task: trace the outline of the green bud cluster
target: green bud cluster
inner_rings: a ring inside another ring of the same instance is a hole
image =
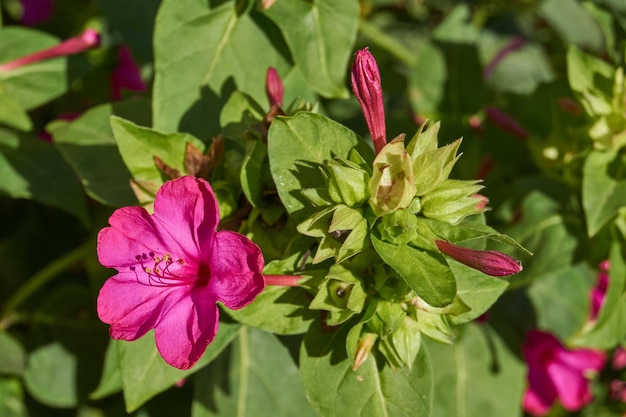
[[[393,368],[410,367],[419,350],[421,333],[442,342],[451,343],[456,336],[449,317],[464,313],[470,310],[457,293],[455,276],[435,242],[478,238],[497,233],[485,226],[468,229],[462,223],[466,217],[482,213],[486,199],[476,195],[482,187],[478,181],[465,181],[448,178],[459,156],[460,139],[446,146],[438,147],[439,122],[426,129],[423,124],[405,148],[404,135],[398,136],[383,147],[373,161],[367,162],[354,148],[345,159],[337,157],[320,166],[325,185],[302,190],[302,194],[318,209],[298,226],[298,232],[318,239],[318,244],[311,263],[327,267],[325,275],[318,283],[310,308],[326,311],[326,325],[351,325],[346,342],[347,351],[354,360],[354,369],[358,368],[374,348]]]

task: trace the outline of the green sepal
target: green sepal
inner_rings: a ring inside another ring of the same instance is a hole
[[[481,208],[477,208],[481,200],[472,196],[484,187],[475,181],[451,180],[447,179],[436,188],[428,192],[421,200],[422,209],[421,213],[426,217],[435,219],[453,224],[456,224],[469,215],[478,214],[484,210]]]
[[[416,311],[417,321],[420,331],[431,338],[447,344],[453,343],[457,336],[457,335],[453,329],[450,321],[449,316],[430,312],[418,309]]]
[[[426,120],[419,128],[408,144],[406,150],[414,161],[418,156],[428,152],[437,150],[438,146],[438,135],[440,127],[440,122],[436,122],[431,124]]]
[[[413,170],[412,161],[404,147],[403,137],[399,137],[384,146],[374,160],[372,177],[369,182],[369,189],[370,195],[369,202],[372,209],[376,216],[381,216],[396,210],[407,208],[415,195],[415,187],[413,177]]]
[[[417,196],[422,196],[428,193],[437,187],[446,180],[459,157],[457,153],[461,143],[461,138],[453,143],[419,155],[413,159],[413,168],[415,188]]]
[[[398,210],[384,215],[379,219],[381,220],[376,226],[381,238],[387,242],[399,245],[404,245],[418,238],[417,225],[418,220],[416,216],[407,210]]]
[[[369,197],[368,185],[370,177],[368,173],[355,164],[350,161],[338,158],[328,162],[327,167],[329,175],[328,192],[331,199],[336,203],[344,204],[350,207],[357,207],[362,205]]]
[[[419,351],[421,344],[421,336],[419,324],[412,317],[405,316],[396,330],[389,336],[379,341],[378,348],[393,369],[398,369],[404,367],[411,369],[414,361]]]
[[[373,333],[377,334],[379,337],[384,338],[394,332],[400,325],[406,314],[401,305],[397,303],[389,302],[385,300],[378,300],[375,313],[370,320],[366,323],[366,327]]]

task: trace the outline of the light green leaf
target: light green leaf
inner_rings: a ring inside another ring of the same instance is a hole
[[[263,12],[274,21],[281,31],[298,67],[309,85],[313,90],[326,97],[348,97],[344,82],[348,62],[352,54],[357,32],[359,19],[359,2],[349,1],[321,0],[310,1],[304,0],[277,1],[269,8]]]
[[[76,381],[78,361],[76,357],[58,342],[54,342],[37,348],[30,354],[26,370],[24,374],[24,384],[29,393],[38,401],[48,406],[68,408],[78,406],[78,397]]]
[[[41,203],[53,206],[64,210],[81,220],[86,226],[89,222],[85,198],[80,186],[74,174],[58,153],[52,144],[28,135],[18,135],[11,131],[0,129],[0,185],[0,193],[16,198],[32,199]]]
[[[123,388],[119,365],[117,342],[111,339],[107,348],[105,355],[102,375],[98,387],[89,395],[89,399],[98,400],[121,391]]]
[[[32,129],[32,123],[27,113],[19,104],[16,99],[2,91],[0,87],[0,122],[10,127],[12,127],[22,131],[28,131]]]
[[[110,118],[113,114],[130,118],[135,122],[145,124],[150,124],[148,102],[134,100],[115,104],[105,104],[89,110],[72,122],[56,121],[49,125],[48,129],[53,135],[54,139],[53,143],[79,176],[86,192],[93,198],[101,203],[116,207],[136,204],[137,200],[130,187],[131,176],[121,157],[110,123]]]
[[[589,236],[593,236],[609,221],[616,215],[620,207],[626,206],[626,177],[624,171],[626,159],[613,151],[592,151],[586,159],[583,170],[582,201],[587,223],[587,231]]]
[[[541,3],[538,10],[540,14],[554,29],[559,34],[566,45],[575,45],[601,53],[604,49],[604,39],[600,26],[578,1],[572,0],[546,0]]]
[[[154,127],[159,130],[170,131],[182,130],[197,133],[211,131],[214,135],[220,127],[215,124],[207,127],[207,120],[219,116],[220,99],[224,85],[229,84],[228,89],[236,89],[251,96],[257,103],[265,103],[265,76],[268,67],[273,66],[282,74],[287,73],[289,66],[283,54],[274,45],[268,22],[253,17],[246,11],[238,10],[235,1],[228,1],[215,8],[209,8],[208,2],[199,0],[163,0],[157,16],[154,39],[155,51],[155,81],[153,95]]]
[[[421,298],[433,307],[444,307],[452,303],[456,295],[456,284],[454,275],[443,256],[438,253],[417,249],[407,245],[397,245],[386,242],[373,234],[371,238],[373,246],[384,262],[393,268]]]
[[[19,341],[6,331],[2,331],[0,334],[0,352],[3,352],[0,356],[0,374],[8,374],[19,375],[23,373],[25,367],[26,357],[24,350]]]
[[[236,324],[220,323],[218,332],[200,360],[189,370],[180,370],[169,365],[165,362],[157,351],[154,339],[154,333],[151,331],[143,337],[133,342],[116,341],[118,352],[119,364],[124,392],[124,396],[127,412],[132,412],[139,408],[146,401],[202,368],[213,360],[231,341],[236,334],[240,326]]]
[[[316,411],[324,417],[362,417],[429,416],[432,408],[432,375],[431,362],[426,349],[420,349],[411,369],[405,368],[394,371],[388,366],[380,366],[372,353],[356,372],[352,370],[353,361],[347,357],[345,350],[345,342],[348,326],[343,325],[340,330],[329,333],[323,331],[319,323],[314,323],[304,339],[300,351],[300,363],[302,379],[309,400]]]
[[[197,374],[194,381],[194,400],[192,406],[192,417],[236,416],[241,417],[311,417],[315,416],[304,394],[298,374],[298,370],[288,350],[272,335],[256,329],[241,327],[231,349]]]
[[[118,144],[120,153],[124,162],[135,180],[148,182],[163,183],[162,173],[155,164],[153,157],[157,156],[167,165],[178,170],[181,175],[185,174],[184,162],[187,143],[191,143],[203,152],[205,145],[192,135],[181,133],[166,134],[145,127],[139,126],[129,121],[113,115],[110,120],[113,133]]]
[[[595,282],[595,271],[584,264],[567,267],[560,270],[542,275],[541,279],[535,280],[527,292],[537,314],[537,326],[555,334],[562,340],[566,340],[582,329],[589,317],[590,308],[589,301],[589,294]]]
[[[432,43],[425,43],[417,52],[417,61],[412,69],[409,80],[409,89],[412,108],[424,117],[435,117],[439,111],[445,92],[445,84],[447,76],[447,72],[445,58],[442,52]]]
[[[453,345],[441,344],[424,337],[424,342],[430,353],[433,365],[434,389],[433,407],[431,417],[513,417],[521,415],[521,401],[525,383],[525,366],[509,349],[495,332],[487,326],[478,324],[468,324]]]
[[[269,131],[268,148],[268,153],[270,160],[270,169],[276,185],[281,200],[285,207],[297,220],[302,221],[313,213],[314,209],[306,198],[302,195],[301,190],[305,188],[312,188],[323,187],[325,183],[318,165],[334,157],[347,158],[351,149],[356,147],[366,160],[373,160],[372,150],[348,128],[321,115],[307,112],[300,112],[292,117],[278,117],[272,123]]]
[[[21,67],[8,71],[0,71],[0,91],[13,98],[23,110],[31,110],[49,101],[65,92],[67,88],[66,63],[65,58],[56,58]],[[5,63],[52,46],[58,43],[57,39],[46,33],[26,28],[13,26],[0,29],[0,63]]]

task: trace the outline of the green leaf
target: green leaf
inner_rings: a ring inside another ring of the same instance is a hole
[[[378,364],[372,354],[356,371],[352,370],[352,359],[348,358],[345,351],[346,334],[350,327],[344,325],[337,332],[327,333],[322,330],[320,323],[314,323],[304,339],[300,351],[301,376],[308,399],[315,410],[324,417],[362,417],[429,416],[432,408],[432,373],[430,357],[425,349],[420,349],[411,369],[403,368],[394,371],[388,366]]]
[[[417,50],[417,62],[411,70],[409,81],[409,90],[412,108],[421,115],[428,118],[435,117],[438,113],[445,94],[445,84],[447,76],[447,71],[445,57],[438,47],[431,43],[427,43]]]
[[[264,12],[279,27],[292,54],[295,62],[298,66],[306,81],[313,90],[326,97],[348,97],[344,81],[348,62],[351,56],[356,38],[359,20],[359,7],[357,2],[349,1],[317,0],[313,2],[305,0],[278,1]]]
[[[456,417],[477,416],[484,417],[521,416],[522,393],[524,389],[526,368],[519,358],[514,355],[495,332],[487,326],[478,324],[468,324],[453,345],[440,344],[424,337],[424,342],[430,353],[433,366],[434,389],[433,407],[431,417]]]
[[[227,314],[243,324],[256,327],[269,332],[284,335],[304,333],[314,318],[320,314],[306,308],[310,302],[306,292],[301,288],[292,288],[273,286],[268,286],[255,299],[250,305],[238,310],[223,309]]]
[[[213,342],[209,345],[201,359],[189,370],[181,370],[168,365],[161,357],[156,348],[153,331],[151,331],[143,337],[133,342],[117,341],[119,364],[124,392],[124,396],[127,412],[132,412],[138,409],[146,401],[197,371],[210,362],[228,345],[236,334],[240,326],[236,324],[228,324],[222,322]]]
[[[219,115],[219,99],[224,85],[235,83],[234,89],[250,95],[257,103],[266,102],[264,87],[267,68],[271,66],[276,68],[279,73],[288,73],[288,62],[274,44],[276,34],[272,33],[269,22],[265,19],[237,9],[236,2],[228,1],[215,8],[208,8],[208,2],[197,0],[163,0],[157,17],[154,40],[155,50],[155,81],[153,93],[154,126],[157,130],[174,131],[182,126],[184,131],[207,132],[207,115]],[[215,125],[208,129],[217,133],[219,126]]]
[[[29,417],[24,403],[24,397],[22,385],[19,379],[12,377],[0,377],[0,414],[4,417]]]
[[[32,123],[27,113],[19,104],[16,99],[2,91],[0,87],[0,122],[10,127],[12,127],[22,131],[28,131],[32,129]]]
[[[241,417],[289,417],[294,416],[311,417],[315,416],[304,394],[298,374],[298,370],[288,350],[271,334],[251,328],[241,327],[231,349],[197,374],[194,381],[194,400],[192,406],[192,417],[236,416]]]
[[[373,151],[349,129],[321,115],[307,112],[300,112],[292,117],[277,117],[270,126],[268,142],[268,151],[270,162],[270,169],[276,185],[281,200],[288,212],[294,216],[298,221],[302,221],[315,211],[307,199],[302,195],[301,190],[305,188],[312,188],[323,187],[325,183],[318,165],[334,157],[347,158],[351,149],[355,147],[368,160],[373,160]]]
[[[48,406],[68,408],[78,406],[78,398],[76,382],[78,361],[76,357],[68,351],[58,342],[54,342],[35,349],[30,355],[24,377],[24,384],[29,393],[38,401]]]
[[[595,282],[595,272],[583,263],[575,266],[570,266],[554,272],[543,274],[540,279],[534,281],[528,291],[528,295],[531,300],[537,315],[537,326],[555,334],[562,340],[566,340],[582,329],[588,319],[590,310],[589,301],[589,294]]]
[[[117,342],[111,339],[107,348],[105,356],[102,374],[98,387],[89,395],[89,399],[98,400],[121,391],[123,388],[119,365]]]
[[[539,13],[554,29],[559,34],[566,45],[574,45],[600,53],[604,51],[604,40],[602,32],[598,23],[593,18],[591,14],[587,12],[580,2],[573,0],[544,0],[539,7]]]
[[[23,373],[26,361],[26,355],[23,348],[17,339],[7,332],[3,330],[0,334],[0,352],[3,352],[0,356],[0,375],[8,374],[19,375]]]
[[[150,124],[149,110],[145,101],[138,101],[134,100],[115,104],[106,104],[90,109],[73,122],[55,121],[47,128],[53,135],[55,145],[61,154],[79,176],[86,192],[97,201],[110,206],[117,207],[136,204],[137,200],[130,187],[131,176],[121,157],[110,123],[110,116],[117,115],[129,118],[135,122],[145,124]]]
[[[0,71],[0,90],[15,100],[23,110],[31,110],[61,95],[67,90],[66,61],[63,57],[47,60],[17,68],[9,71]],[[30,29],[12,26],[0,29],[0,63],[4,63],[53,46],[58,43],[57,39],[46,33]]]
[[[594,236],[609,221],[616,215],[620,207],[626,206],[626,158],[613,151],[592,151],[586,159],[583,170],[582,201],[587,223],[587,229],[589,236]]]
[[[149,128],[139,126],[129,121],[113,115],[110,120],[112,130],[118,145],[121,156],[133,177],[136,181],[161,185],[163,181],[163,175],[154,163],[154,157],[158,156],[165,164],[179,171],[181,175],[185,174],[184,163],[187,143],[191,143],[203,152],[205,145],[192,135],[181,133],[164,134]]]
[[[452,303],[456,295],[456,284],[454,276],[447,263],[440,253],[416,249],[407,245],[396,245],[384,241],[372,233],[371,239],[373,246],[384,262],[393,268],[421,298],[433,307],[443,307]]]
[[[65,210],[79,219],[85,225],[89,223],[85,198],[80,186],[71,170],[55,149],[53,145],[28,135],[19,135],[7,130],[0,129],[0,181],[0,192],[13,198],[23,198],[30,199]]]

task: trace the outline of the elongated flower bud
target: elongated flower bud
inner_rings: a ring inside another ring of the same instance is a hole
[[[461,263],[469,267],[480,271],[488,275],[495,276],[505,276],[517,273],[522,270],[522,266],[515,260],[509,256],[503,253],[495,251],[485,251],[477,250],[461,247],[445,241],[440,240],[436,240],[435,243],[440,251]]]
[[[275,68],[269,66],[266,76],[266,83],[265,87],[270,106],[274,106],[281,107],[283,104],[284,91],[284,87],[282,81]]]
[[[362,108],[373,142],[376,154],[386,145],[386,135],[385,118],[380,74],[375,59],[367,48],[357,51],[351,73],[352,89]]]
[[[9,71],[27,65],[49,59],[79,53],[91,48],[99,45],[100,41],[100,36],[98,32],[93,29],[88,29],[81,34],[54,46],[17,59],[4,64],[0,66],[0,71]]]
[[[528,133],[525,128],[520,125],[514,118],[505,112],[495,107],[491,106],[486,106],[485,109],[486,115],[489,121],[494,125],[502,130],[507,132],[523,140],[526,140],[528,136]]]
[[[285,286],[294,287],[299,286],[299,281],[303,278],[302,276],[288,275],[263,275],[267,286]]]

